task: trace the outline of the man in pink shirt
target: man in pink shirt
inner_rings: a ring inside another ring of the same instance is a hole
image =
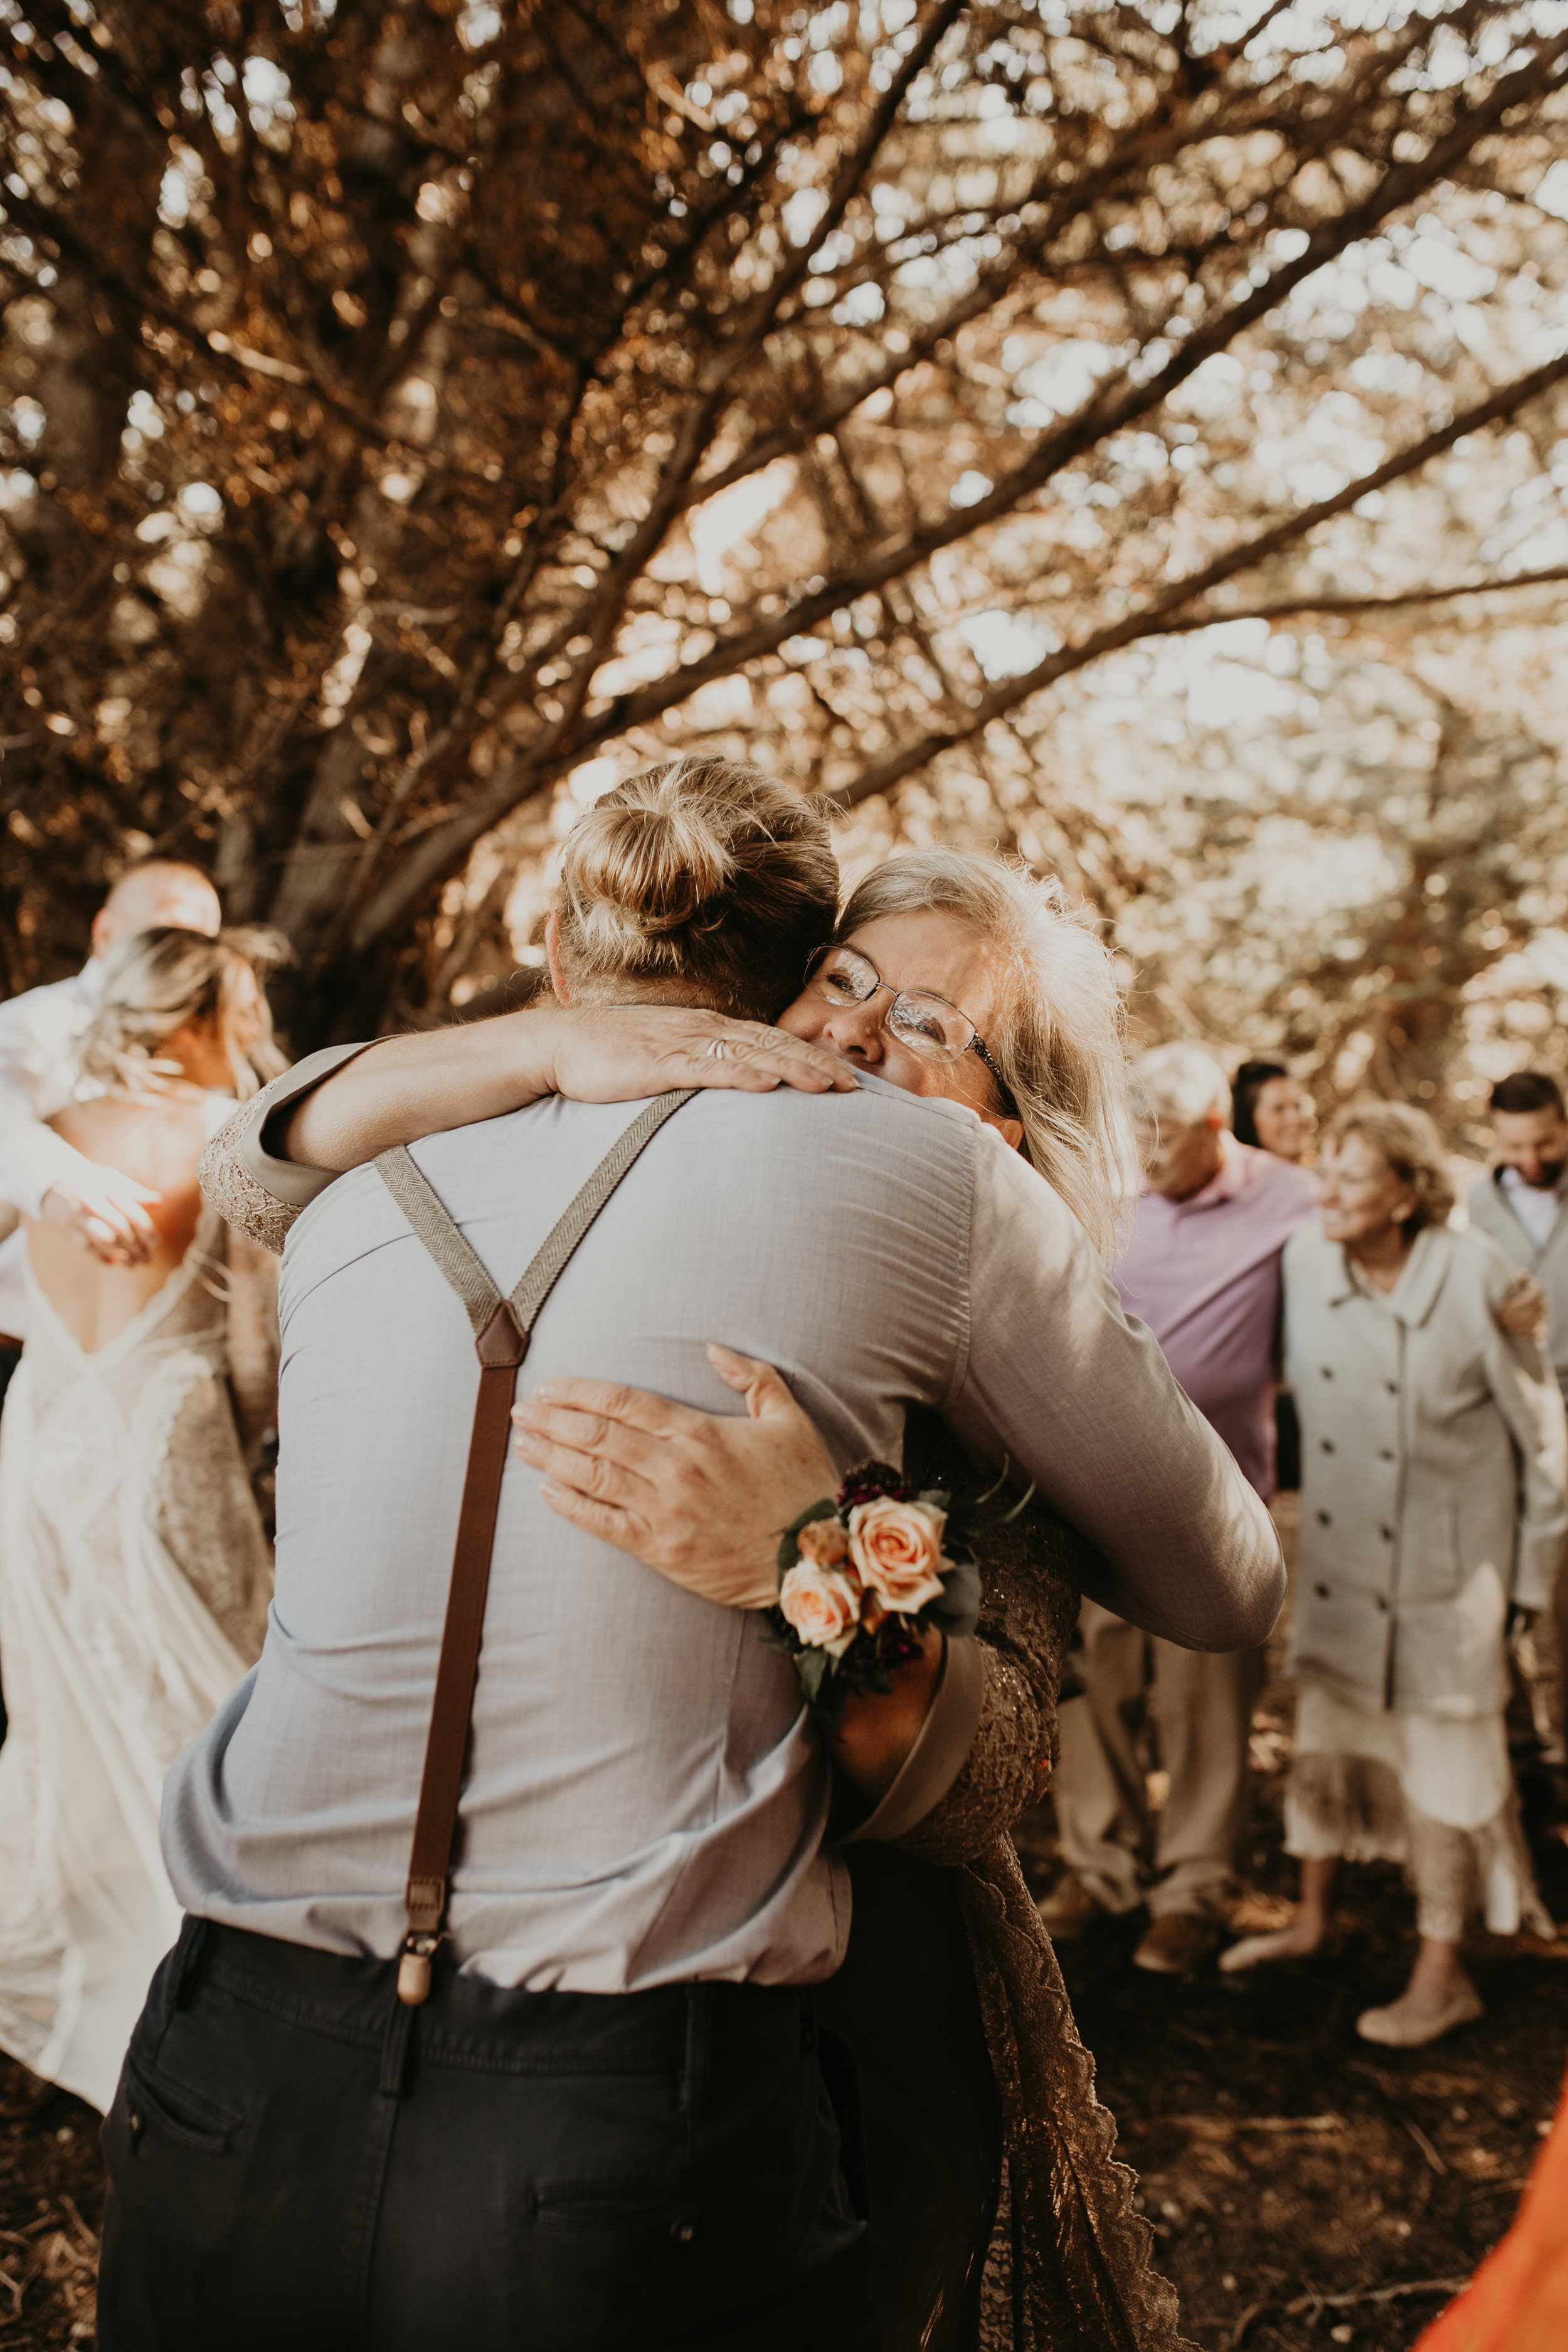
[[[1069,1937],[1147,1902],[1151,1925],[1133,1955],[1136,1965],[1162,1973],[1186,1973],[1217,1940],[1246,1823],[1247,1737],[1263,1672],[1262,1650],[1219,1655],[1184,1650],[1144,1634],[1086,1599],[1079,1618],[1083,1692],[1062,1706],[1055,1804],[1068,1875],[1040,1907],[1051,1934]],[[1238,1142],[1228,1130],[1230,1091],[1222,1069],[1203,1048],[1182,1043],[1155,1049],[1135,1065],[1133,1099],[1146,1177],[1129,1246],[1115,1273],[1124,1308],[1151,1326],[1178,1381],[1231,1449],[1245,1475],[1267,1502],[1274,1493],[1274,1394],[1282,1244],[1315,1208],[1312,1181],[1291,1164]],[[1168,1795],[1152,1824],[1138,1734],[1152,1697]]]

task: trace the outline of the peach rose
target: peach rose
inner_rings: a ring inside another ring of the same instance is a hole
[[[925,1505],[882,1496],[856,1507],[849,1515],[848,1558],[865,1583],[891,1612],[912,1613],[941,1594],[942,1540],[946,1515]]]
[[[847,1553],[847,1537],[843,1525],[835,1517],[825,1517],[809,1522],[796,1531],[795,1541],[803,1559],[820,1567],[834,1567],[844,1561]]]
[[[835,1656],[841,1656],[856,1637],[859,1626],[860,1591],[851,1575],[805,1559],[786,1572],[780,1588],[778,1608],[805,1647],[826,1649]]]

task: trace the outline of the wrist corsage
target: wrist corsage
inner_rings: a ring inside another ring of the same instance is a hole
[[[1006,1476],[977,1501],[954,1505],[946,1490],[916,1492],[888,1465],[870,1461],[851,1473],[836,1496],[813,1503],[784,1533],[777,1556],[778,1601],[768,1616],[770,1641],[791,1653],[805,1698],[831,1727],[851,1692],[889,1692],[891,1669],[921,1654],[924,1631],[934,1625],[953,1638],[973,1633],[979,1615],[981,1582],[970,1539],[979,1529],[977,1513],[1000,1491]],[[1029,1498],[1024,1499],[994,1525],[1014,1517]]]

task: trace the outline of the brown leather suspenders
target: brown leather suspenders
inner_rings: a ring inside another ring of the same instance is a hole
[[[430,1989],[432,1958],[443,1937],[450,1872],[517,1370],[525,1357],[536,1317],[584,1236],[647,1143],[694,1090],[687,1089],[655,1100],[628,1126],[552,1232],[509,1298],[505,1297],[405,1148],[395,1147],[374,1163],[419,1239],[463,1302],[473,1328],[480,1371],[406,1886],[406,1928],[399,1961],[397,1994],[409,2006],[424,2002]]]

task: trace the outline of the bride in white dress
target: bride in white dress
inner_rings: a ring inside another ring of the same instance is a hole
[[[82,1076],[104,1090],[67,1108],[51,1122],[79,1151],[153,1188],[159,1246],[146,1264],[107,1265],[53,1224],[29,1223],[29,1338],[0,1423],[0,1664],[10,1728],[0,1754],[0,2045],[35,2072],[106,2110],[154,1966],[177,1936],[180,1916],[160,1860],[158,1808],[165,1771],[260,1652],[272,1562],[247,1461],[271,1421],[276,1372],[275,1265],[203,1206],[195,1163],[213,1129],[280,1063],[245,933],[217,940],[170,928],[137,935],[110,956],[100,1011],[83,1044]]]

